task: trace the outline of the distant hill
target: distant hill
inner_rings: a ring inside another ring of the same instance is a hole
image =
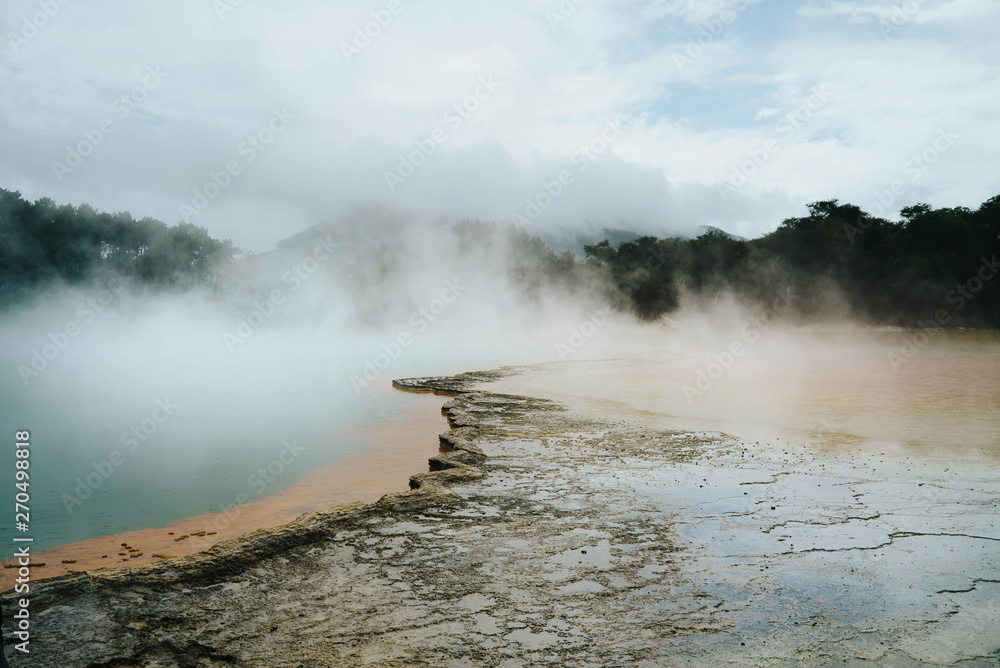
[[[747,241],[747,238],[741,236],[732,234],[716,227],[710,226],[702,225],[697,227],[697,234],[693,238],[709,233],[720,233],[734,240],[741,241]]]
[[[832,200],[810,203],[807,216],[786,219],[771,233],[749,240],[707,225],[694,229],[695,238],[653,236],[615,228],[596,228],[586,231],[540,226],[538,230],[482,221],[435,225],[416,231],[424,241],[420,248],[448,248],[472,270],[499,264],[525,300],[535,299],[546,290],[602,298],[645,319],[657,319],[677,308],[684,297],[714,299],[725,292],[764,310],[786,295],[794,312],[805,318],[855,317],[874,324],[926,327],[1000,327],[1000,199],[998,195],[974,210],[964,207],[935,209],[924,203],[902,209],[900,222],[872,216],[856,206]],[[88,206],[57,205],[47,197],[29,203],[17,192],[0,189],[0,310],[56,287],[115,281],[131,283],[136,291],[205,289],[232,304],[250,303],[277,285],[293,291],[314,272],[322,272],[350,293],[366,321],[375,322],[398,305],[396,285],[407,280],[406,261],[421,253],[400,230],[408,222],[379,209],[366,210],[333,222],[321,223],[280,242],[274,251],[257,255],[240,252],[230,241],[213,239],[205,229],[184,223],[172,227],[150,218],[135,220],[127,213],[101,213]]]
[[[584,246],[594,244],[607,239],[615,246],[625,242],[633,241],[643,235],[625,230],[605,228],[591,232],[581,232],[576,230],[556,229],[548,228],[546,229],[532,229],[527,232],[537,235],[556,255],[568,252],[578,257],[584,257]]]
[[[589,232],[571,231],[563,229],[527,230],[541,238],[551,250],[557,254],[569,252],[579,257],[584,257],[584,247],[607,240],[613,248],[623,243],[634,241],[649,234],[614,228],[601,228],[600,230]],[[731,234],[716,227],[702,225],[697,227],[694,234],[675,234],[668,237],[679,239],[692,239],[707,233],[714,232],[722,234],[733,240],[746,241],[743,237]]]

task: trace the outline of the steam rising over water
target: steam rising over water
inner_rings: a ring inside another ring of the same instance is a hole
[[[701,323],[675,323],[675,329],[631,330],[604,353],[613,358],[537,367],[529,374],[501,381],[496,390],[550,397],[587,412],[613,419],[626,419],[666,429],[723,431],[748,440],[772,443],[781,447],[807,447],[836,454],[879,455],[891,459],[976,475],[982,466],[996,467],[1000,459],[1000,334],[986,331],[939,331],[920,346],[903,350],[914,331],[867,330],[849,326],[821,329],[790,329],[778,326],[760,332],[752,341],[737,329],[703,329]],[[737,340],[745,343],[743,355],[729,357],[724,354]]]
[[[848,325],[810,331],[773,320],[755,326],[753,309],[722,299],[707,308],[690,303],[670,322],[640,324],[623,315],[611,315],[597,292],[585,285],[555,286],[520,275],[524,250],[502,236],[470,241],[439,226],[371,214],[365,222],[318,228],[286,242],[277,251],[245,262],[214,286],[181,294],[142,295],[133,290],[60,290],[6,316],[0,326],[0,421],[7,431],[32,430],[32,514],[38,549],[95,536],[154,526],[276,493],[307,474],[359,450],[364,445],[344,433],[353,427],[382,421],[410,399],[389,389],[390,379],[567,360],[567,365],[540,368],[497,385],[496,390],[551,397],[614,419],[639,419],[673,429],[715,429],[756,440],[775,438],[819,448],[860,448],[928,459],[999,458],[1000,341],[993,334],[940,333],[893,371],[887,354],[899,348],[904,333],[876,332]],[[13,479],[2,479],[0,492],[12,494]],[[85,307],[97,298],[102,309]]]
[[[307,474],[356,452],[365,445],[346,433],[353,427],[381,422],[413,399],[390,389],[391,378],[552,359],[556,343],[587,317],[587,301],[562,302],[542,294],[527,302],[506,281],[510,252],[501,244],[477,254],[456,249],[456,239],[439,228],[374,219],[368,220],[370,237],[357,238],[358,226],[314,231],[289,241],[278,251],[243,262],[216,285],[179,294],[143,294],[116,284],[51,292],[25,308],[6,313],[0,327],[0,421],[6,430],[25,429],[32,431],[32,523],[38,549],[101,535],[154,526],[274,494]],[[13,479],[3,478],[0,491],[13,493]]]

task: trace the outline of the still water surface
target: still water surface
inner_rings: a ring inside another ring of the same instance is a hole
[[[975,473],[978,468],[1000,466],[1000,333],[970,330],[943,332],[902,352],[915,333],[906,331],[808,330],[766,332],[755,339],[734,332],[729,337],[668,330],[632,339],[613,350],[602,350],[602,358],[533,367],[528,373],[509,378],[489,389],[553,398],[585,412],[613,419],[627,419],[666,429],[722,431],[746,439],[808,447],[839,454],[880,455]],[[726,356],[733,343],[743,344],[741,355]]]
[[[248,354],[238,369],[204,366],[179,356],[168,373],[159,360],[155,369],[108,369],[107,378],[94,377],[86,369],[77,370],[68,355],[27,387],[0,383],[0,423],[11,440],[15,429],[31,430],[31,531],[37,551],[87,538],[156,526],[275,494],[306,475],[363,449],[367,444],[349,430],[362,425],[379,423],[414,401],[412,397],[388,389],[388,379],[382,379],[383,389],[356,394],[345,380],[357,364],[350,359],[295,359],[293,355],[255,359]],[[15,492],[12,474],[0,476],[0,499],[12,499]],[[0,524],[0,540],[9,540],[15,532],[11,521]]]

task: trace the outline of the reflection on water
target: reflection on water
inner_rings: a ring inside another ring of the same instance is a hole
[[[446,423],[439,409],[444,399],[427,394],[410,394],[407,398],[412,404],[385,422],[354,430],[342,436],[357,436],[371,445],[361,452],[309,473],[288,487],[267,490],[268,496],[218,512],[187,517],[162,526],[91,538],[34,553],[33,579],[54,577],[72,572],[124,565],[135,566],[205,550],[215,544],[255,530],[287,524],[304,513],[324,510],[347,503],[375,501],[385,494],[405,491],[411,474],[428,469],[428,457],[433,454],[438,435]],[[0,592],[14,586],[17,570],[4,568],[0,573]],[[280,478],[291,478],[294,472]],[[207,493],[203,501],[211,501]]]
[[[913,333],[898,331],[770,331],[755,340],[741,340],[739,332],[728,338],[660,329],[655,336],[621,333],[614,350],[602,350],[603,359],[533,367],[529,373],[506,380],[491,389],[550,397],[610,419],[627,419],[666,429],[721,430],[745,439],[801,445],[837,452],[854,450],[968,466],[976,462],[993,465],[1000,463],[1000,335],[995,332],[963,331],[939,332],[908,357],[900,355],[901,345]],[[742,343],[741,354],[727,354],[734,342]]]
[[[337,358],[334,354],[303,361],[291,354],[267,359],[242,357],[236,370],[227,358],[214,366],[206,360],[176,358],[172,370],[110,369],[104,378],[78,373],[68,359],[26,388],[0,384],[0,422],[12,436],[15,428],[32,431],[31,485],[32,534],[37,550],[98,536],[163,525],[178,519],[221,510],[278,493],[308,474],[361,450],[367,444],[349,429],[380,422],[413,400],[387,387],[377,393],[356,394],[345,381],[353,360]],[[0,496],[12,498],[14,481],[11,475],[0,478]],[[0,527],[0,540],[13,530],[8,524]]]

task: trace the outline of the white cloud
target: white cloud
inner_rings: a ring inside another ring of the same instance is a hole
[[[992,165],[1000,144],[995,98],[1000,46],[978,36],[995,4],[968,0],[948,1],[949,20],[932,21],[946,6],[926,5],[887,40],[874,25],[893,4],[816,3],[781,16],[785,29],[752,14],[778,10],[756,3],[681,71],[673,62],[699,28],[731,3],[590,1],[553,29],[544,15],[559,3],[521,0],[502,3],[402,2],[402,12],[347,63],[342,48],[383,4],[345,5],[306,0],[291,7],[244,3],[220,22],[210,3],[183,0],[164,7],[117,1],[93,6],[69,5],[16,54],[6,43],[0,57],[0,186],[19,188],[28,197],[45,196],[177,222],[180,207],[266,123],[273,107],[289,107],[296,120],[194,221],[244,246],[267,251],[281,238],[361,203],[375,201],[428,214],[505,219],[613,115],[624,117],[628,129],[587,175],[546,213],[544,224],[626,226],[667,233],[709,223],[748,236],[766,231],[813,200],[834,197],[862,204],[943,126],[953,125],[965,138],[906,194],[938,205],[974,205],[1000,191]],[[113,100],[133,86],[149,64],[161,64],[170,76],[87,160],[60,183],[50,165],[106,115]],[[777,134],[782,148],[734,197],[724,202],[716,190],[748,152]],[[447,139],[395,193],[388,192],[383,174],[438,127],[447,130]],[[802,104],[820,82],[834,90],[831,100],[787,137],[775,125]],[[474,92],[482,75],[501,84],[457,129],[446,124],[442,114]],[[38,6],[29,0],[16,0],[5,7],[5,26],[15,27]]]
[[[799,13],[812,18],[828,18],[845,17],[853,23],[884,22],[902,24],[912,21],[916,23],[960,23],[980,17],[1000,14],[1000,6],[990,0],[948,0],[944,2],[931,2],[927,0],[882,0],[878,2],[860,3],[835,0],[819,4],[808,4]]]
[[[755,121],[773,117],[777,115],[781,112],[781,108],[771,107],[761,107],[756,113],[754,117]]]

